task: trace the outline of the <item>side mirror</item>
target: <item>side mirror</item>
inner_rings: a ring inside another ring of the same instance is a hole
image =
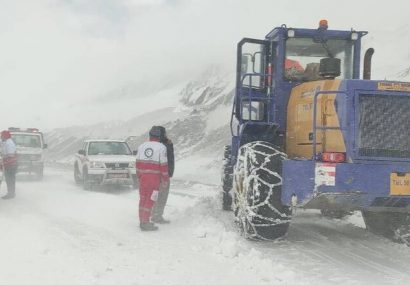
[[[138,152],[139,151],[135,150],[131,153],[135,156],[136,156]]]
[[[48,145],[47,144],[43,144],[43,149],[47,149],[48,147]]]
[[[82,149],[78,151],[78,154],[83,155],[85,155],[85,150]]]

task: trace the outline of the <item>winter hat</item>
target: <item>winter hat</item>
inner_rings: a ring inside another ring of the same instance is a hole
[[[149,132],[150,139],[151,138],[156,138],[160,139],[161,137],[162,131],[161,133],[161,128],[158,126],[153,126]]]

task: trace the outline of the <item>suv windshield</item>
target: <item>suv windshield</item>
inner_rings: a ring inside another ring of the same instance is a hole
[[[100,142],[92,142],[89,144],[88,151],[88,155],[131,155],[131,151],[128,145],[124,142],[119,142],[104,141]]]
[[[337,58],[341,60],[341,74],[339,79],[352,79],[353,73],[353,41],[349,40],[335,39],[330,39],[325,42],[317,42],[310,38],[289,38],[286,42],[286,48],[285,71],[284,75],[286,79],[296,81],[310,81],[322,79],[319,73],[319,63],[322,58]]]
[[[18,134],[11,134],[12,138],[16,145],[20,147],[24,147],[41,148],[41,137],[40,135]]]

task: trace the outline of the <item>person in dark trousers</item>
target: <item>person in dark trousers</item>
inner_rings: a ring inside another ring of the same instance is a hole
[[[164,185],[165,189],[161,189],[158,199],[155,204],[153,210],[152,220],[154,223],[165,224],[171,222],[163,217],[163,216],[169,193],[170,183]],[[158,126],[161,130],[160,142],[166,146],[167,152],[168,169],[169,179],[173,176],[175,165],[174,150],[172,141],[167,137],[166,130],[163,126]]]
[[[151,219],[152,208],[158,199],[159,194],[162,190],[167,187],[166,184],[169,184],[168,168],[166,148],[160,141],[161,131],[157,126],[153,126],[149,133],[149,140],[138,147],[138,150],[136,162],[136,168],[138,177],[140,197],[139,208],[140,229],[143,231],[154,231],[158,229]]]
[[[6,181],[7,187],[7,194],[1,198],[4,199],[11,199],[15,197],[15,186],[17,167],[17,159],[16,146],[12,139],[11,140],[11,135],[9,131],[6,130],[1,132],[2,148],[2,157],[4,172],[4,176]]]

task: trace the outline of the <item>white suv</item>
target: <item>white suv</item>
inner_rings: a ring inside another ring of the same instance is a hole
[[[83,148],[75,155],[74,170],[74,179],[77,184],[83,184],[84,189],[89,189],[95,185],[105,185],[109,184],[116,185],[131,185],[135,188],[137,184],[135,162],[136,164],[136,157],[131,150],[129,146],[125,141],[115,140],[86,140],[83,145]]]
[[[10,133],[12,138],[16,145],[17,150],[18,162],[18,172],[34,173],[38,179],[42,179],[44,170],[44,150],[47,146],[44,141],[43,134],[38,129],[34,128],[23,129],[17,128],[9,128]]]

